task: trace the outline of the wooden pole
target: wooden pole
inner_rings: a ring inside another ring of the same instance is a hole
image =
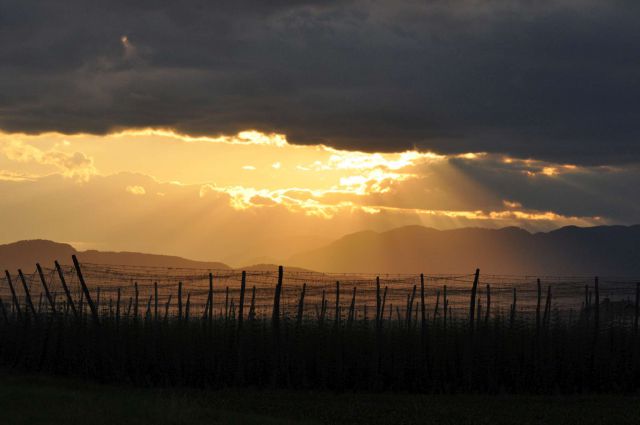
[[[585,302],[584,300],[585,307],[588,307],[589,305],[589,289],[587,284],[585,284]]]
[[[385,286],[383,294],[381,309],[380,320],[380,326],[381,328],[384,320],[384,314],[386,302],[388,287],[389,286]]]
[[[405,322],[405,326],[408,328],[409,323],[410,319],[409,317],[406,317],[411,315],[411,296],[409,292],[407,295],[407,296],[405,308],[405,316],[404,320]]]
[[[446,330],[447,325],[447,321],[448,315],[451,316],[448,313],[448,307],[447,288],[447,284],[443,285],[443,326]]]
[[[278,282],[275,289],[274,297],[274,301],[272,313],[272,322],[276,327],[279,325],[280,313],[280,300],[282,287],[283,275],[283,267],[279,265],[278,272]]]
[[[337,327],[340,323],[340,293],[340,282],[336,280],[336,288],[335,309],[335,324]]]
[[[81,291],[80,293],[79,308],[79,313],[82,321],[84,321],[84,292]]]
[[[163,321],[165,321],[165,323],[168,319],[169,310],[172,298],[172,294],[169,294],[168,300],[167,301],[165,305],[165,309]]]
[[[10,323],[9,322],[9,319],[8,314],[5,307],[4,303],[0,297],[0,309],[1,311],[6,324]]]
[[[514,324],[516,313],[516,300],[517,302],[516,293],[516,289],[514,286],[513,291],[513,301],[511,306],[510,319],[510,326],[513,326]]]
[[[354,320],[355,312],[356,292],[356,288],[354,285],[351,303],[349,308],[348,319],[348,325],[351,326]]]
[[[152,319],[151,306],[152,301],[153,299],[153,295],[150,295],[148,300],[146,309],[145,314],[145,321],[148,321]]]
[[[95,300],[96,309],[98,312],[99,314],[100,308],[100,300],[101,290],[99,286],[96,291],[96,302]]]
[[[239,301],[238,312],[238,327],[242,327],[243,322],[244,318],[244,304],[246,285],[246,271],[242,271],[241,282]]]
[[[304,301],[306,289],[306,283],[303,283],[303,287],[302,288],[299,302],[298,307],[297,315],[296,324],[298,327],[301,325],[303,317],[304,307]]]
[[[326,307],[326,300],[325,302],[326,295],[326,291],[324,288],[322,292],[321,304],[319,320],[319,324],[322,325],[324,322]]]
[[[380,283],[380,279],[378,275],[376,278],[376,317],[375,321],[376,325],[376,328],[379,328],[380,324],[381,312],[381,302]]]
[[[236,306],[235,301],[232,296],[231,298],[231,302],[229,304],[229,316],[226,317],[234,321],[236,320]]]
[[[16,314],[19,320],[22,318],[22,314],[20,304],[14,287],[12,281],[11,276],[8,270],[5,270],[5,274],[7,278],[7,280],[12,296],[13,303],[15,308]]]
[[[190,293],[188,290],[187,295],[187,296],[185,308],[185,322],[189,322],[190,316]]]
[[[587,284],[585,284],[585,291],[584,310],[584,315],[586,319],[586,320],[588,324],[590,314],[590,310],[589,299],[590,301],[589,293],[589,289]]]
[[[116,312],[115,313],[116,326],[119,325],[120,318],[120,314],[121,294],[121,289],[119,286],[117,289]]]
[[[415,299],[417,289],[417,285],[414,285],[413,288],[410,298],[407,312],[406,316],[406,323],[407,329],[409,329],[411,325],[411,318],[413,311],[413,306]]]
[[[256,315],[255,308],[255,307],[256,287],[254,285],[252,288],[252,295],[250,305],[249,314],[249,318],[251,321],[255,320]]]
[[[37,314],[33,304],[32,301],[30,294],[29,289],[27,285],[26,280],[21,270],[19,269],[18,268],[18,273],[25,293],[26,303],[28,308],[31,312],[34,317],[37,317]]]
[[[324,322],[324,320],[327,316],[327,309],[329,306],[329,300],[326,299],[326,294],[324,294],[325,296],[325,298],[323,302],[322,303],[321,316],[322,314],[322,322]]]
[[[211,298],[208,296],[206,301],[204,309],[202,315],[202,319],[203,321],[206,320],[209,314],[209,310],[210,302]]]
[[[537,279],[537,294],[536,315],[536,334],[539,334],[540,330],[540,324],[541,316],[540,318],[541,308],[541,302],[542,292],[541,283],[540,279]]]
[[[640,312],[640,282],[636,283],[635,305],[634,330],[634,333],[637,334],[638,332],[638,328]]]
[[[134,320],[138,320],[139,297],[139,290],[137,282],[134,282]]]
[[[182,283],[180,280],[178,283],[178,292],[177,296],[178,308],[178,319],[182,321],[183,315],[182,292]]]
[[[65,295],[67,299],[67,304],[71,310],[73,315],[76,320],[80,318],[77,311],[71,294],[66,282],[62,269],[57,260],[54,263],[60,279]]]
[[[435,322],[437,318],[440,300],[440,292],[439,288],[436,292],[436,300],[434,309],[434,313],[433,321]]]
[[[328,301],[325,295],[325,299],[323,303],[322,312],[323,322],[325,319],[327,314],[328,306]]]
[[[486,284],[486,292],[487,302],[485,316],[485,325],[488,325],[490,317],[491,301],[491,295],[490,284]]]
[[[225,288],[225,298],[224,317],[226,321],[229,317],[229,288],[227,285]]]
[[[551,291],[551,287],[549,284],[548,288],[546,300],[545,304],[545,308],[543,318],[543,327],[548,328],[550,320],[551,306],[551,298],[552,294]]]
[[[158,305],[159,301],[158,292],[158,284],[156,280],[154,283],[154,320],[157,321],[159,316],[158,315]]]
[[[599,281],[598,277],[595,277],[594,287],[595,297],[594,321],[594,330],[597,335],[599,328],[600,309],[599,292]]]
[[[469,327],[472,332],[474,328],[475,309],[476,303],[476,296],[480,270],[476,269],[475,275],[472,287],[471,294],[470,304],[469,319]]]
[[[213,319],[213,274],[209,272],[209,280],[208,307],[208,316],[209,324],[212,325]]]
[[[52,314],[56,314],[55,303],[46,283],[42,269],[39,263],[36,263],[36,267],[42,284],[45,291],[45,294],[50,306]]]
[[[422,329],[426,329],[426,313],[425,296],[425,292],[424,275],[422,274],[420,275],[421,287],[420,291],[421,301],[421,327]]]
[[[99,319],[97,310],[92,300],[88,289],[81,271],[80,265],[75,255],[72,255],[72,259],[83,291],[88,304],[90,308],[93,319],[96,324],[99,324]]]

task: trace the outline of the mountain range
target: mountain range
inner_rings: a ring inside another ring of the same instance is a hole
[[[189,268],[216,269],[231,269],[228,265],[218,262],[195,261],[176,256],[149,254],[133,252],[108,252],[92,250],[78,251],[68,243],[61,243],[45,240],[24,240],[0,246],[0,266],[1,270],[9,269],[14,270],[19,268],[27,270],[34,269],[36,261],[44,267],[53,267],[54,261],[58,260],[61,264],[72,264],[71,256],[76,254],[80,262],[116,265],[132,265],[156,267]]]
[[[516,227],[508,227],[500,229],[464,228],[449,230],[439,230],[418,226],[407,226],[380,233],[368,231],[347,235],[324,247],[295,255],[289,261],[292,265],[328,272],[344,272],[395,273],[399,272],[452,273],[469,272],[479,267],[484,273],[507,274],[562,274],[626,276],[640,276],[640,225],[629,226],[565,227],[549,232],[532,233]]]
[[[470,272],[480,267],[483,273],[499,274],[640,276],[640,225],[629,226],[565,227],[548,232],[532,233],[514,226],[500,229],[464,228],[449,230],[438,230],[421,226],[406,226],[384,232],[364,231],[347,235],[318,249],[299,253],[281,262],[291,269],[302,269],[326,272],[401,273],[453,273]],[[220,262],[196,261],[174,256],[130,252],[78,251],[69,244],[43,240],[29,240],[0,245],[0,269],[32,269],[37,261],[50,267],[57,258],[62,264],[68,264],[73,253],[82,261],[88,263],[213,269],[231,269],[228,265]],[[241,267],[248,270],[271,270],[277,268],[272,263]]]

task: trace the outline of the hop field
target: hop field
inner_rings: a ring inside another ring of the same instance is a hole
[[[412,275],[376,276],[357,274],[345,275],[276,271],[213,271],[80,265],[74,257],[74,267],[37,268],[32,274],[6,272],[2,288],[2,309],[0,360],[6,367],[137,385],[216,388],[245,387],[372,392],[379,391],[434,393],[625,393],[637,391],[640,381],[638,321],[638,284],[616,278],[482,276],[479,270],[469,275],[446,276]]]

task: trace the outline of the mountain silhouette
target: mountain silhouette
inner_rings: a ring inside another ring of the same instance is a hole
[[[14,272],[18,269],[29,271],[35,270],[35,264],[39,263],[44,267],[52,267],[56,260],[61,264],[68,265],[72,264],[71,256],[76,255],[81,263],[87,263],[111,265],[121,265],[155,267],[208,269],[213,270],[232,270],[230,266],[221,262],[196,261],[176,256],[163,255],[134,252],[115,252],[91,250],[79,251],[69,244],[45,240],[24,240],[0,246],[0,271],[7,269]],[[278,271],[278,264],[257,263],[240,268],[247,271]],[[288,272],[309,271],[304,269],[295,267],[287,267]]]
[[[321,248],[294,255],[288,262],[293,265],[326,272],[410,273],[457,273],[474,270],[477,266],[485,273],[546,275],[544,274],[581,275],[640,276],[640,225],[628,226],[603,226],[582,228],[570,226],[548,232],[532,233],[516,227],[508,227],[500,229],[464,228],[449,230],[438,230],[421,226],[407,226],[380,233],[371,231],[360,232],[347,235]]]
[[[228,265],[218,262],[195,261],[176,256],[163,255],[132,252],[105,252],[93,250],[78,251],[69,244],[43,240],[25,240],[0,246],[0,270],[15,270],[19,268],[26,270],[33,270],[37,261],[44,267],[53,267],[54,261],[58,260],[61,264],[71,264],[71,256],[75,254],[81,262],[100,264],[149,266],[154,267],[189,268],[216,269],[231,269]]]
[[[293,255],[285,264],[288,271],[311,270],[326,272],[408,273],[459,273],[472,271],[478,267],[485,273],[497,274],[564,275],[640,276],[640,225],[629,226],[565,227],[549,232],[531,233],[518,227],[508,227],[500,229],[464,228],[449,230],[438,230],[421,226],[406,226],[384,232],[364,231],[347,235],[323,247]],[[220,262],[195,261],[175,256],[129,252],[77,251],[72,245],[45,240],[30,240],[0,245],[0,270],[34,269],[36,261],[45,267],[51,267],[56,259],[62,264],[71,264],[71,255],[76,254],[80,261],[88,263],[183,268],[218,269],[232,269],[228,265]],[[247,270],[278,270],[274,264],[258,264],[241,268]]]

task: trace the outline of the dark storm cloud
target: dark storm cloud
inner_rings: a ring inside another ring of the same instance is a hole
[[[194,134],[232,133],[249,128],[286,133],[294,143],[324,143],[343,148],[393,151],[415,147],[446,153],[482,151],[576,163],[601,164],[640,160],[640,33],[637,29],[640,7],[636,1],[452,1],[406,2],[386,1],[320,2],[88,1],[0,1],[0,129],[33,132],[48,130],[101,133],[128,126],[163,126]]]
[[[529,209],[541,211],[550,211],[567,216],[599,216],[616,223],[633,224],[638,223],[640,216],[640,206],[637,201],[637,193],[640,186],[640,167],[636,165],[629,165],[622,167],[578,167],[574,169],[558,169],[559,174],[550,176],[540,172],[546,164],[537,164],[533,166],[520,162],[506,163],[500,158],[490,156],[480,161],[467,160],[462,158],[451,158],[448,163],[475,184],[488,189],[482,201],[476,203],[477,209],[494,208],[504,200],[516,202]],[[473,197],[467,193],[460,193],[460,196]],[[452,193],[457,188],[451,187]]]

